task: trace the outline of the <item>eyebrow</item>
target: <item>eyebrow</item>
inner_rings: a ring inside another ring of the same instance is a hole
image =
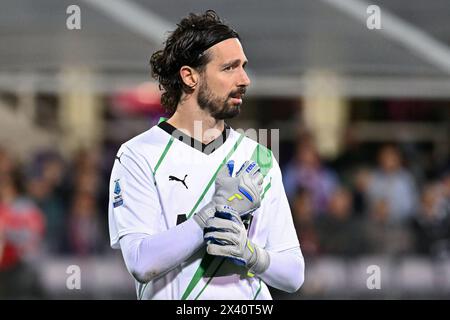
[[[240,64],[241,62],[241,60],[240,59],[236,59],[231,61],[230,61],[223,64],[220,66],[223,68],[231,66],[236,66]],[[248,60],[245,60],[243,63],[243,68],[245,68],[248,62]]]

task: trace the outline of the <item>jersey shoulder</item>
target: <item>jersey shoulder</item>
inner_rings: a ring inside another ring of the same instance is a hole
[[[144,148],[142,149],[160,147],[164,145],[171,137],[157,126],[155,125],[146,131],[138,135],[123,143],[123,145],[131,149],[137,149]]]
[[[248,135],[245,135],[242,141],[242,146],[244,150],[248,153],[247,158],[257,162],[261,169],[261,173],[265,176],[271,171],[273,167],[277,165],[275,158],[274,160],[273,152],[268,148],[262,144],[257,142],[256,137],[252,137]],[[238,134],[243,134],[236,131],[234,131]]]
[[[117,153],[117,158],[120,158],[124,153],[130,157],[145,159],[147,161],[151,164],[153,164],[162,152],[167,145],[171,140],[172,137],[155,125],[148,130],[134,137],[122,144]]]

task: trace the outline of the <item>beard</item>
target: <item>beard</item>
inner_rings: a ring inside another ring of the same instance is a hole
[[[215,95],[209,88],[206,81],[202,81],[199,90],[197,98],[197,102],[202,110],[207,110],[214,119],[218,120],[222,120],[234,118],[236,116],[240,113],[240,104],[233,104],[230,99],[235,96],[244,94],[246,90],[245,88],[240,88],[231,92],[227,97],[220,97]]]

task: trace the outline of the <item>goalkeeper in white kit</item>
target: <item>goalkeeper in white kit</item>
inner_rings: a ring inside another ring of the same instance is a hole
[[[128,270],[135,279],[137,299],[272,299],[267,286],[290,292],[296,292],[304,282],[304,262],[282,181],[280,168],[270,150],[232,129],[225,121],[239,114],[243,98],[250,81],[245,70],[247,60],[237,33],[221,21],[214,11],[209,10],[203,14],[191,14],[180,22],[165,42],[165,47],[151,55],[152,74],[158,80],[163,91],[161,102],[171,115],[170,119],[162,119],[159,124],[123,144],[117,154],[111,176],[109,212],[109,226],[112,248],[121,249]]]

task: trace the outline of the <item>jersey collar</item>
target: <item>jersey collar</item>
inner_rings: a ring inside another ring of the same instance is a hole
[[[220,136],[215,139],[207,144],[205,144],[198,140],[194,138],[187,135],[179,130],[175,127],[163,120],[158,123],[158,127],[174,137],[178,139],[189,146],[207,155],[212,153],[224,144],[230,133],[231,129],[229,125],[225,123],[225,128]]]

